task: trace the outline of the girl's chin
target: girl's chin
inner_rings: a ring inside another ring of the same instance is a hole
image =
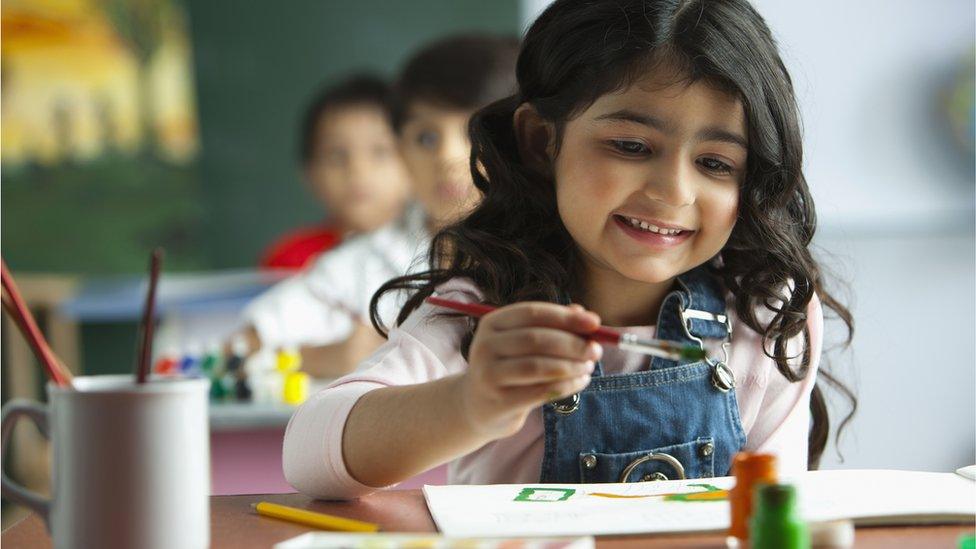
[[[669,284],[681,273],[669,266],[658,266],[638,265],[632,264],[628,265],[617,264],[612,267],[621,277],[637,282],[652,285]]]

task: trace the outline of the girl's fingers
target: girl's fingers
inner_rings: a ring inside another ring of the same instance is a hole
[[[482,318],[481,323],[488,326],[491,330],[501,331],[527,327],[546,327],[581,333],[588,333],[597,329],[600,324],[600,318],[596,314],[577,307],[566,306],[543,302],[522,302],[500,308]]]
[[[561,399],[582,391],[590,382],[591,377],[588,373],[584,375],[559,381],[511,388],[505,391],[506,400],[514,406],[521,407],[530,407]]]
[[[483,342],[493,355],[500,358],[520,358],[530,356],[543,356],[576,360],[580,361],[591,360],[598,360],[603,352],[600,345],[568,331],[551,328],[533,328],[514,329],[493,333],[487,336]]]
[[[594,366],[593,361],[574,361],[543,357],[522,357],[498,361],[485,373],[495,385],[502,387],[510,387],[532,385],[574,378],[592,373]]]

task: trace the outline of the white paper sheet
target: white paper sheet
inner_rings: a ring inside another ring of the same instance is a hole
[[[730,477],[621,484],[446,486],[424,486],[424,492],[432,517],[442,533],[449,536],[559,536],[722,531],[729,527],[729,505],[727,501],[678,501],[666,494],[681,494],[731,488],[735,481]],[[859,524],[951,523],[976,521],[976,483],[955,474],[877,470],[812,471],[794,479],[784,479],[798,486],[800,514],[807,521],[853,519]],[[639,498],[612,498],[606,494],[621,496],[652,496]]]

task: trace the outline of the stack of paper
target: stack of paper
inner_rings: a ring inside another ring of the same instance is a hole
[[[723,531],[729,527],[729,504],[723,492],[734,485],[733,477],[620,484],[445,486],[425,486],[424,492],[432,517],[442,533],[449,536],[558,536]],[[852,518],[856,524],[972,523],[976,518],[976,483],[957,474],[874,470],[812,471],[789,481],[798,487],[801,515],[809,522]]]

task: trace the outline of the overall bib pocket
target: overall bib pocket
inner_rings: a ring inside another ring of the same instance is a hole
[[[579,469],[582,482],[587,483],[627,482],[705,478],[714,477],[714,437],[700,437],[693,441],[645,450],[621,453],[584,452],[579,454]]]

